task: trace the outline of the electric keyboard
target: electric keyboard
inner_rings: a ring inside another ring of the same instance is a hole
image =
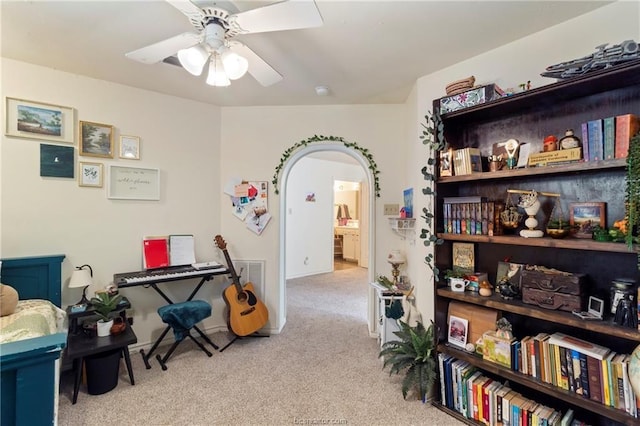
[[[203,277],[209,275],[221,275],[229,272],[224,266],[220,265],[218,267],[198,270],[188,264],[187,266],[182,266],[148,270],[122,273],[114,274],[113,279],[114,283],[121,287],[126,287],[154,283],[179,280],[187,278]]]

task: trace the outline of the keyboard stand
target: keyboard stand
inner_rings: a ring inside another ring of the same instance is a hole
[[[234,334],[234,338],[221,349],[220,348],[219,352],[222,352],[238,340],[240,340],[246,337],[259,338],[266,338],[270,336],[268,335],[262,335],[255,333],[245,336],[239,336]]]

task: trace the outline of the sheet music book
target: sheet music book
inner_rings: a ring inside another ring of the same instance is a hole
[[[195,258],[194,237],[193,235],[169,235],[169,251],[170,265],[175,266],[190,265],[196,262]]]
[[[143,237],[143,269],[149,269],[160,268],[169,266],[169,262],[168,241],[167,237]]]

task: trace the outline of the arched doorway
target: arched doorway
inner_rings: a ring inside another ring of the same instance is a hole
[[[287,266],[286,262],[287,238],[287,213],[288,209],[286,193],[289,176],[294,165],[301,159],[309,154],[330,151],[346,154],[354,159],[364,170],[366,178],[364,183],[369,194],[367,207],[369,220],[368,233],[368,281],[373,281],[375,277],[375,266],[374,262],[375,256],[375,201],[377,193],[376,178],[372,172],[371,161],[363,156],[359,151],[349,147],[344,143],[327,142],[319,144],[306,145],[291,155],[283,165],[280,179],[281,183],[279,192],[281,192],[280,205],[279,268],[279,293],[280,317],[277,322],[283,327],[286,322],[286,276]],[[375,313],[374,292],[371,288],[368,293],[368,310],[367,314],[369,333],[374,336],[375,330]]]

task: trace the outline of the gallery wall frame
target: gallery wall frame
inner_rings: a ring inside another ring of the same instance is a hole
[[[126,135],[120,135],[120,142],[119,157],[123,159],[140,160],[140,137],[136,136]]]
[[[96,187],[100,188],[103,187],[103,163],[83,162],[79,161],[78,185],[84,187]]]
[[[41,143],[40,146],[40,176],[43,177],[70,178],[74,178],[74,147]]]
[[[79,155],[84,156],[88,156],[108,158],[113,158],[114,146],[114,129],[112,125],[80,120],[79,123]]]
[[[75,140],[75,108],[52,104],[9,97],[5,98],[5,135],[12,137],[31,139],[44,140],[61,143],[74,144]]]
[[[160,170],[156,168],[128,167],[125,166],[109,165],[108,190],[108,199],[134,200],[160,200]]]

